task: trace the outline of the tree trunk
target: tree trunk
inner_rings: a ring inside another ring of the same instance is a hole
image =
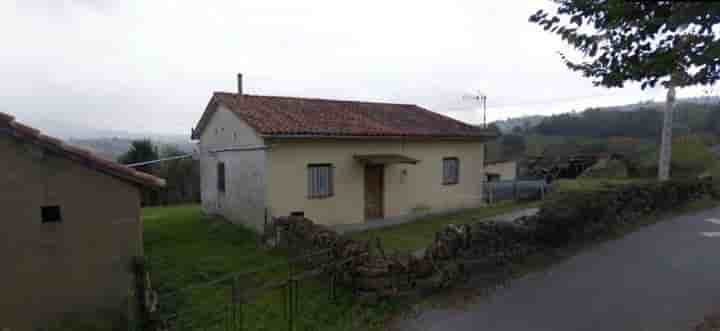
[[[676,95],[675,90],[675,86],[672,81],[669,84],[667,93],[662,132],[661,139],[661,145],[658,169],[658,181],[667,181],[670,177],[671,152],[672,140],[673,122],[674,116],[673,111]]]

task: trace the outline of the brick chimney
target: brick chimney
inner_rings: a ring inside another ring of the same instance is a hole
[[[243,94],[242,83],[242,73],[238,73],[237,76],[237,89],[238,87],[237,93],[238,95],[242,95]]]

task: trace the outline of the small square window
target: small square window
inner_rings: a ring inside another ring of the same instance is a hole
[[[60,206],[42,206],[41,209],[42,223],[57,223],[62,221],[61,211]]]

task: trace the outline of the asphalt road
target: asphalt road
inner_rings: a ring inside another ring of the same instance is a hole
[[[512,281],[509,287],[498,291],[461,310],[431,310],[421,313],[417,318],[401,322],[399,326],[401,330],[504,331],[570,331],[585,330],[589,331],[630,330],[636,331],[691,330],[709,311],[720,308],[720,208],[675,218],[644,228],[621,239],[599,245],[545,271]]]

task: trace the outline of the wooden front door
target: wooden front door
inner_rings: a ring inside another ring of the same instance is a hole
[[[383,218],[383,204],[384,182],[384,165],[368,165],[365,169],[365,212],[366,220],[381,218]]]

